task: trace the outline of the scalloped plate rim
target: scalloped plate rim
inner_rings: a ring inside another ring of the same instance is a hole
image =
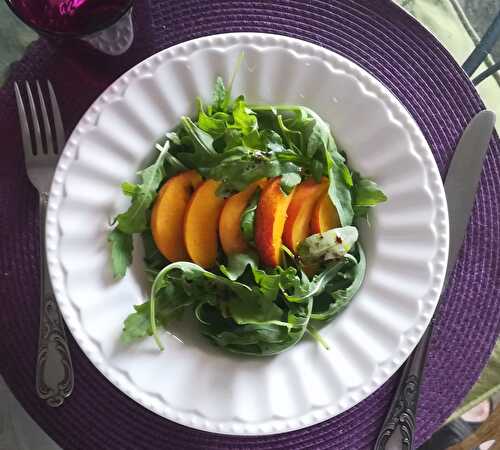
[[[145,407],[166,418],[187,426],[206,431],[234,435],[261,435],[287,432],[310,426],[330,418],[350,408],[370,395],[392,376],[415,347],[431,319],[438,302],[444,279],[444,273],[447,261],[448,235],[447,207],[440,175],[430,149],[421,131],[407,110],[383,84],[355,63],[336,53],[315,44],[286,36],[264,33],[241,32],[212,35],[183,42],[154,54],[127,71],[114,82],[93,102],[75,128],[68,141],[58,164],[51,189],[47,219],[46,243],[49,270],[57,300],[69,329],[82,350],[101,373],[124,393]],[[197,51],[222,46],[225,50],[241,43],[272,47],[281,46],[295,53],[306,52],[308,56],[319,56],[343,65],[370,84],[370,88],[377,87],[377,94],[382,95],[398,113],[397,121],[404,120],[415,143],[432,161],[427,161],[426,173],[430,174],[438,191],[433,193],[440,214],[445,214],[445,222],[439,224],[439,248],[436,253],[445,253],[437,262],[438,273],[434,276],[431,290],[435,293],[426,311],[421,311],[418,324],[413,324],[418,336],[410,338],[405,351],[394,356],[390,373],[378,374],[378,381],[367,383],[352,394],[349,400],[342,405],[329,406],[313,409],[299,417],[272,420],[262,423],[220,422],[207,419],[188,412],[167,411],[144,397],[145,393],[135,392],[115,369],[106,366],[105,360],[94,354],[88,344],[88,337],[75,321],[74,312],[65,291],[63,270],[57,252],[61,234],[58,225],[57,214],[63,195],[63,184],[69,168],[75,157],[75,151],[80,135],[86,133],[100,113],[100,106],[112,103],[120,97],[134,81],[141,78],[152,66],[157,67],[166,60],[178,58],[183,50],[188,56]]]

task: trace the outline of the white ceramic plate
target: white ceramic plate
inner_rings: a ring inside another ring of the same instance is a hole
[[[286,37],[245,33],[213,36],[190,41],[165,50],[144,61],[113,83],[88,110],[71,136],[60,161],[52,187],[47,222],[47,251],[53,286],[66,323],[87,356],[112,383],[143,406],[171,420],[199,429],[227,434],[266,434],[298,429],[335,416],[368,396],[394,373],[418,342],[434,311],[442,285],[447,258],[448,238],[447,210],[442,183],[431,152],[411,116],[385,87],[356,65],[338,55],[314,45]],[[209,345],[188,320],[176,324],[170,333],[161,334],[166,350],[159,353],[152,338],[128,347],[118,342],[123,320],[147,295],[139,254],[136,263],[123,280],[113,283],[106,236],[110,219],[128,206],[118,187],[123,180],[134,180],[135,174],[152,156],[152,142],[177,124],[181,115],[193,114],[196,94],[208,100],[217,74],[227,80],[242,49],[246,57],[234,85],[234,94],[245,93],[251,102],[297,103],[311,107],[330,123],[340,145],[347,151],[351,166],[380,183],[390,200],[375,209],[370,226],[361,229],[369,265],[363,287],[345,312],[321,331],[332,347],[328,352],[307,338],[288,352],[269,358],[238,357]]]

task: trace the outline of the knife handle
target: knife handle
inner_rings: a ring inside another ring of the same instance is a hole
[[[428,345],[432,331],[432,322],[431,322],[419,343],[408,359],[405,365],[393,400],[377,439],[374,450],[412,450],[414,447],[414,437],[416,421],[416,409]],[[391,445],[388,446],[389,440]]]

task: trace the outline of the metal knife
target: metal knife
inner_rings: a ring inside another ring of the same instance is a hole
[[[450,232],[450,237],[448,263],[444,282],[443,293],[454,267],[464,240],[480,178],[484,159],[495,124],[495,113],[488,111],[481,111],[474,117],[465,130],[456,149],[450,164],[444,185],[448,205]],[[422,375],[433,325],[432,320],[420,342],[408,359],[405,366],[394,398],[377,439],[374,450],[413,450],[416,418],[416,410],[420,387],[422,380]]]

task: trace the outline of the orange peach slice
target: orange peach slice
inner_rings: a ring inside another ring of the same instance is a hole
[[[217,232],[220,214],[224,205],[225,199],[216,195],[216,192],[221,183],[214,180],[206,180],[198,187],[191,197],[185,213],[184,222],[184,240],[188,254],[193,262],[204,268],[209,268],[214,266],[217,257],[218,239]]]
[[[256,212],[255,235],[256,246],[263,265],[274,267],[280,264],[280,260],[282,236],[287,216],[287,210],[289,205],[293,198],[295,189],[288,195],[284,194],[280,187],[281,181],[281,177],[275,177],[266,186],[261,194]]]
[[[184,244],[183,233],[183,224],[185,211],[192,193],[195,188],[202,182],[200,175],[194,170],[189,171],[182,172],[169,179],[162,187],[155,201],[152,212],[151,223],[152,234],[156,245],[162,254],[170,261],[183,261],[190,260]]]
[[[299,244],[310,234],[310,225],[311,219],[315,205],[322,194],[326,192],[328,188],[328,182],[325,177],[319,184],[313,179],[309,179],[303,182],[296,187],[294,196],[288,208],[287,214],[288,216],[284,227],[283,240],[286,246],[295,253]]]
[[[334,228],[337,228],[341,226],[339,217],[337,211],[330,198],[327,192],[320,197],[320,198],[317,202],[313,211],[311,221],[311,234],[315,234],[324,232]]]
[[[264,188],[266,180],[262,179],[250,184],[246,189],[228,198],[225,203],[220,217],[219,226],[219,236],[223,250],[226,255],[244,252],[248,247],[247,243],[244,238],[240,227],[241,217],[250,199],[258,187]]]

